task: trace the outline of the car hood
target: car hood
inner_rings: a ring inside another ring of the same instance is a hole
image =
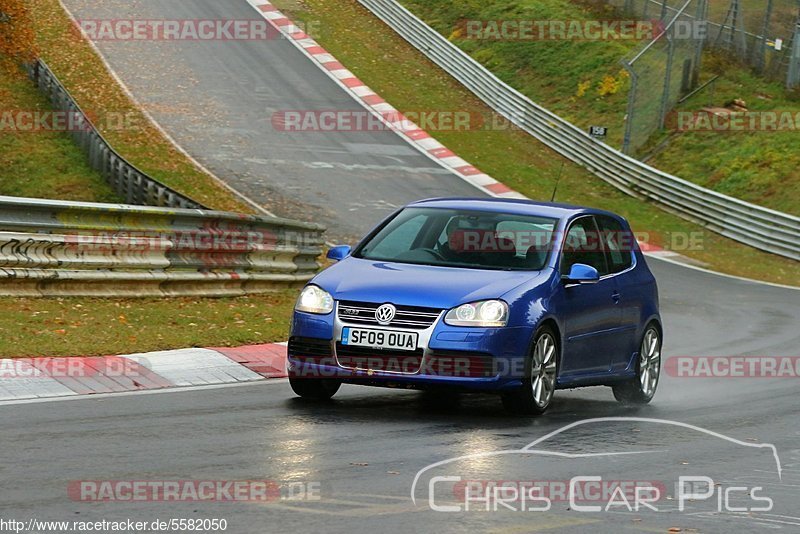
[[[403,305],[442,308],[450,308],[468,302],[502,297],[507,293],[524,284],[530,287],[544,281],[548,277],[541,271],[502,271],[454,268],[373,261],[350,257],[330,267],[318,275],[313,282],[332,294],[335,299],[368,302],[389,302]]]

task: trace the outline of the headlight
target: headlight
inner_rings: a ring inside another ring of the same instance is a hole
[[[295,310],[305,312],[316,314],[327,314],[333,311],[333,298],[329,293],[317,286],[313,285],[308,285],[302,291],[295,305]]]
[[[452,326],[485,327],[505,327],[508,321],[508,306],[505,302],[498,300],[489,300],[478,302],[465,304],[450,310],[445,317],[445,323]]]

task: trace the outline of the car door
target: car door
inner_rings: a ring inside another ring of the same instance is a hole
[[[572,265],[578,263],[587,264],[597,269],[601,278],[596,284],[562,284],[560,288],[562,314],[564,329],[564,347],[560,372],[562,376],[592,374],[609,372],[616,342],[615,336],[620,325],[620,310],[617,304],[618,294],[615,277],[610,277],[606,257],[600,242],[600,236],[593,216],[583,216],[571,222],[565,235],[559,266],[562,275],[568,274]]]
[[[620,371],[627,368],[633,353],[638,350],[639,341],[637,337],[639,323],[642,312],[641,292],[637,289],[640,285],[634,268],[633,235],[629,228],[620,221],[612,217],[599,215],[596,220],[600,230],[609,266],[610,276],[616,279],[617,290],[619,294],[620,324],[618,338],[611,361],[612,371]]]

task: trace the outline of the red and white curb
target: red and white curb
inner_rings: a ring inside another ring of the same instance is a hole
[[[332,55],[268,1],[262,0],[247,0],[269,23],[316,64],[324,72],[359,103],[390,129],[396,132],[411,145],[459,177],[492,196],[510,198],[525,198],[524,196],[479,170],[447,148],[429,134],[407,118],[347,69]]]
[[[241,383],[286,377],[286,343],[280,343],[230,348],[195,348],[126,355],[122,356],[0,359],[0,401],[13,401],[150,390],[169,388]]]

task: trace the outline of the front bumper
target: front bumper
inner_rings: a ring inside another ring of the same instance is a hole
[[[342,329],[346,326],[365,328],[363,324],[351,324],[340,319],[335,311],[325,316],[294,312],[289,349],[289,375],[295,378],[331,378],[350,383],[387,387],[420,388],[450,388],[481,391],[499,391],[520,386],[533,329],[529,327],[479,328],[453,327],[445,324],[440,316],[428,329],[418,330],[389,327],[384,328],[419,334],[419,350],[414,353],[383,351],[376,349],[359,350],[359,358],[354,358],[350,349],[345,356],[340,344]]]

